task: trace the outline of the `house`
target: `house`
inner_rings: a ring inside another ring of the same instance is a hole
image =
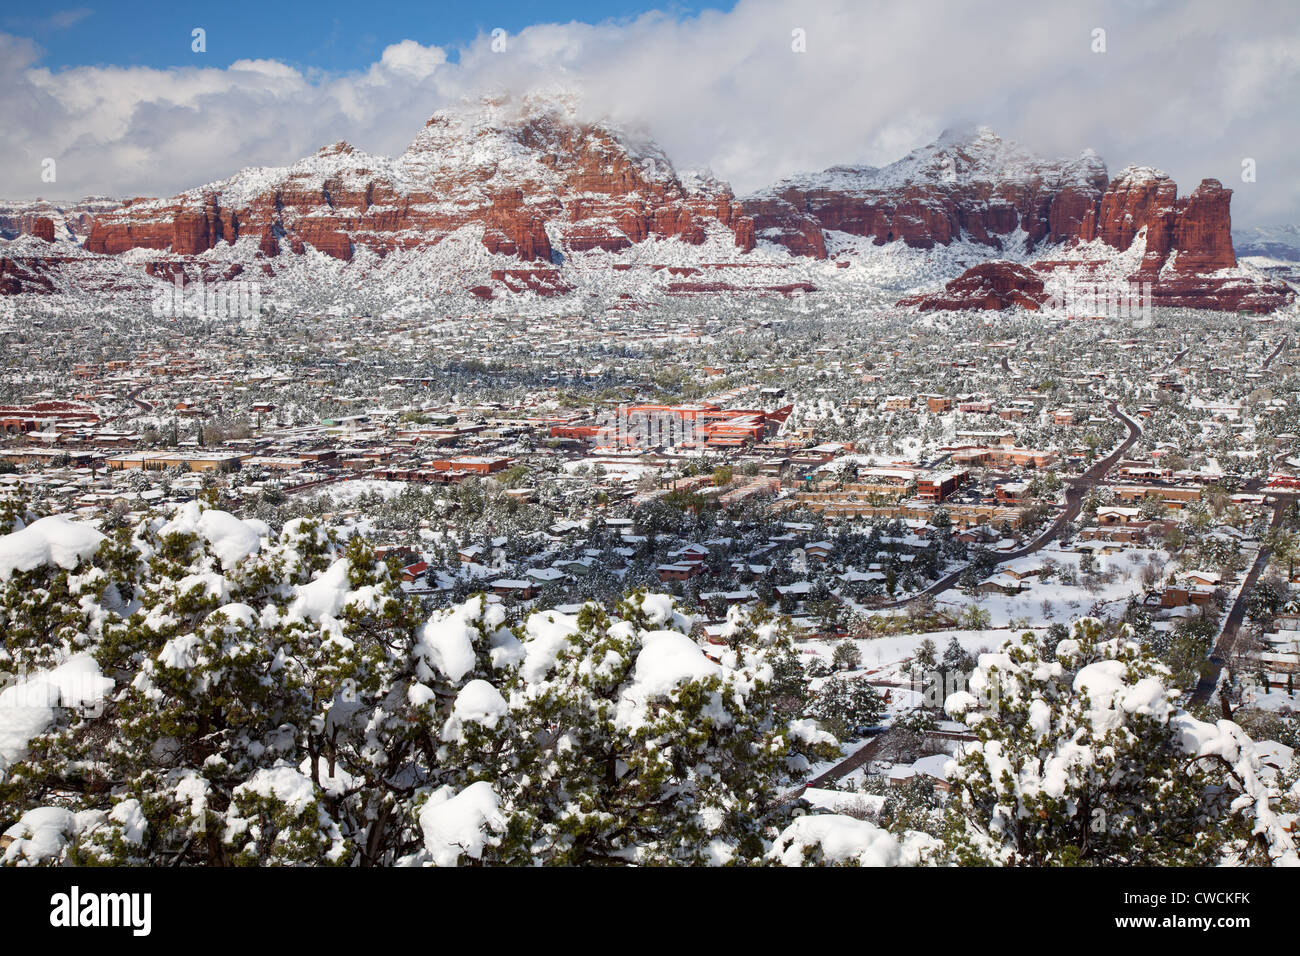
[[[556,561],[553,567],[563,573],[573,576],[587,576],[595,562],[595,558],[591,556],[585,556],[581,558]]]
[[[700,563],[678,563],[676,564],[665,564],[657,566],[657,572],[661,582],[686,581],[701,574],[703,569]]]
[[[542,585],[563,580],[565,576],[565,573],[551,566],[546,568],[535,568],[525,571],[525,577]]]
[[[1260,762],[1260,775],[1268,782],[1275,782],[1282,776],[1290,773],[1294,762],[1295,752],[1291,747],[1274,740],[1266,740],[1255,743],[1255,752]]]
[[[1028,498],[1029,482],[1025,481],[1011,481],[997,483],[994,488],[995,500],[1001,503],[1010,504],[1017,504],[1025,502]]]
[[[881,571],[869,571],[865,572],[852,570],[843,573],[838,576],[840,580],[846,584],[862,583],[866,584],[879,583],[883,585],[887,580],[887,575]]]
[[[788,596],[796,600],[802,600],[808,597],[812,590],[812,584],[805,581],[801,581],[782,586],[777,586],[775,590],[783,597]]]
[[[691,544],[670,554],[669,557],[674,559],[674,563],[683,564],[702,564],[709,553],[708,548],[698,544]]]
[[[123,455],[107,459],[105,463],[111,470],[164,470],[175,467],[194,472],[203,471],[217,471],[224,472],[237,470],[249,455],[220,452],[155,452],[144,452]]]
[[[1017,594],[1030,588],[1029,583],[1014,575],[1004,572],[999,572],[981,583],[974,589],[980,593],[990,593]]]
[[[423,560],[404,567],[401,574],[402,580],[408,583],[412,583],[424,577],[429,567],[428,563]]]
[[[1001,566],[1001,572],[1019,580],[1023,580],[1040,574],[1043,567],[1041,559],[1036,555],[1030,555],[1007,562]]]
[[[1120,542],[1101,540],[1083,540],[1076,544],[1073,549],[1077,553],[1090,553],[1095,556],[1100,556],[1116,554],[1124,550]]]
[[[1207,586],[1170,585],[1161,590],[1150,593],[1144,601],[1148,606],[1154,606],[1166,609],[1172,608],[1192,610],[1191,608],[1205,606],[1212,601],[1215,589]]]
[[[963,470],[932,472],[918,475],[916,481],[916,497],[929,502],[938,503],[942,502],[953,494],[967,479],[968,473]]]
[[[889,772],[888,782],[891,787],[903,786],[917,777],[924,777],[933,782],[935,790],[946,793],[952,789],[947,776],[947,767],[954,759],[946,753],[924,757],[907,766],[895,766]]]
[[[1098,507],[1096,513],[1098,522],[1103,525],[1126,524],[1140,518],[1141,512],[1136,508],[1107,506],[1109,507]]]
[[[530,580],[504,579],[493,580],[490,585],[493,593],[503,597],[512,596],[521,600],[530,600],[538,595],[536,582]]]
[[[435,472],[458,473],[478,475],[487,475],[502,471],[509,467],[509,458],[461,457],[460,458],[436,460],[430,462],[430,466]]]
[[[757,592],[751,589],[739,589],[732,591],[726,591],[702,593],[700,597],[701,602],[710,603],[720,600],[728,605],[742,604],[757,600]]]
[[[823,540],[806,545],[804,551],[806,559],[824,563],[827,559],[832,551],[834,546],[831,542]]]
[[[473,545],[461,548],[457,552],[460,562],[467,563],[480,563],[480,559],[484,557],[486,549],[483,545]]]

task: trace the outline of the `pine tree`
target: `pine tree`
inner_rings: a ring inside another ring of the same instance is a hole
[[[956,862],[967,864],[1050,865],[1207,865],[1233,860],[1257,863],[1296,861],[1296,849],[1278,817],[1283,799],[1260,780],[1253,744],[1241,729],[1231,722],[1203,723],[1176,707],[1177,692],[1166,690],[1168,671],[1131,639],[1104,640],[1101,622],[1087,618],[1077,621],[1070,638],[1048,651],[1029,634],[984,658],[970,680],[971,691],[951,695],[945,706],[950,715],[969,724],[978,738],[959,759],[949,779],[953,786],[946,839]]]
[[[836,676],[826,680],[814,697],[808,709],[807,713],[836,736],[844,738],[856,738],[863,727],[874,725],[884,712],[884,704],[880,696],[864,677],[843,678]]]

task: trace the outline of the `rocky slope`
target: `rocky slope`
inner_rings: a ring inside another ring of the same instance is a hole
[[[973,267],[955,279],[949,281],[941,292],[904,298],[899,305],[916,306],[925,311],[1001,310],[1019,306],[1030,311],[1038,311],[1048,299],[1043,277],[1032,269],[1020,264],[1004,260],[993,260]]]
[[[1148,167],[1130,166],[1120,172],[1090,208],[1081,208],[1073,226],[1061,236],[1064,254],[1032,263],[1036,274],[1028,281],[1001,269],[999,283],[1015,285],[1019,295],[1032,300],[1042,291],[1042,276],[1065,271],[1071,281],[1093,287],[1133,283],[1148,290],[1152,305],[1257,312],[1270,312],[1294,299],[1294,293],[1283,283],[1238,274],[1231,233],[1230,202],[1232,192],[1215,179],[1206,179],[1189,195],[1179,199],[1176,183],[1162,171]],[[936,294],[911,298],[903,302],[929,311],[989,307],[984,281],[989,277],[975,267]],[[1114,253],[1141,252],[1135,268],[1119,268]]]

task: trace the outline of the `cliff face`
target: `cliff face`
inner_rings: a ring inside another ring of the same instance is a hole
[[[1098,241],[1122,253],[1141,240],[1142,256],[1136,271],[1116,277],[1105,260],[1082,258],[1036,261],[1032,277],[1000,267],[996,271],[1001,285],[1014,287],[1016,296],[1001,286],[996,293],[1011,304],[1034,308],[1029,302],[1042,300],[1042,277],[1059,268],[1069,269],[1076,281],[1095,284],[1132,283],[1148,289],[1152,306],[1268,313],[1288,303],[1295,295],[1284,283],[1216,273],[1237,267],[1231,235],[1230,203],[1232,192],[1215,179],[1206,179],[1189,195],[1179,199],[1177,186],[1167,174],[1152,168],[1130,166],[1116,175],[1091,209],[1071,196],[1057,199],[1053,205],[1067,218],[1059,224],[1060,239],[1068,245]],[[992,300],[988,288],[989,275],[978,265],[948,284],[943,292],[903,300],[900,304],[917,306],[923,310],[988,308]]]
[[[1142,272],[1154,276],[1174,257],[1179,272],[1200,273],[1235,267],[1229,215],[1231,192],[1215,180],[1205,180],[1189,197],[1178,199],[1176,185],[1163,171],[1130,165],[1110,182],[1101,159],[1088,150],[1075,160],[1043,161],[983,128],[971,133],[950,133],[887,168],[833,167],[822,173],[793,178],[743,200],[760,236],[787,246],[794,254],[825,256],[825,229],[873,239],[877,245],[899,240],[914,248],[930,248],[962,239],[1001,250],[1008,236],[1021,229],[1028,249],[1063,243],[1086,243],[1098,239],[1120,252],[1128,249],[1140,233],[1146,236]]]
[[[801,254],[824,254],[824,236],[814,235],[819,230],[834,230],[872,239],[877,246],[898,240],[913,248],[927,249],[963,238],[1000,251],[1008,235],[1022,228],[1031,248],[1043,242],[1059,242],[1095,228],[1096,208],[1106,184],[1105,164],[1089,150],[1075,160],[1047,161],[1034,157],[1015,144],[1003,141],[986,128],[965,132],[946,132],[940,139],[885,168],[842,166],[789,179],[744,200],[745,211],[754,218],[758,233]]]
[[[380,253],[435,244],[462,227],[480,228],[486,249],[528,261],[550,261],[554,253],[548,227],[573,251],[624,249],[653,236],[703,243],[708,220],[732,230],[742,251],[753,246],[753,229],[725,184],[706,177],[680,177],[655,144],[636,141],[610,125],[581,123],[556,104],[527,102],[519,106],[486,102],[480,110],[437,112],[404,153],[393,160],[368,155],[345,143],[337,143],[286,169],[248,169],[229,179],[162,201],[132,201],[115,213],[97,218],[85,245],[87,251],[112,254],[143,247],[192,256],[245,235],[259,236],[259,248],[266,256],[278,252],[282,239],[293,249],[307,246],[346,262],[360,245]]]
[[[8,240],[5,291],[48,291],[50,277],[74,288],[95,274],[109,289],[128,273],[187,278],[227,274],[233,262],[247,276],[274,277],[287,269],[329,267],[317,254],[345,263],[378,257],[397,269],[452,237],[451,252],[431,251],[417,270],[457,271],[473,244],[510,261],[490,260],[462,287],[483,298],[495,290],[557,295],[574,287],[565,277],[571,253],[620,253],[657,237],[702,247],[698,262],[678,249],[676,267],[749,271],[760,264],[770,272],[755,289],[811,291],[826,279],[815,263],[834,253],[841,268],[863,249],[845,236],[925,250],[961,242],[963,259],[1012,259],[974,268],[937,294],[908,301],[926,308],[1029,306],[1040,297],[1039,281],[1062,267],[1082,278],[1149,282],[1155,303],[1224,309],[1271,310],[1293,296],[1285,287],[1235,274],[1229,207],[1232,191],[1209,179],[1183,199],[1169,176],[1149,167],[1128,167],[1110,181],[1101,158],[1086,150],[1074,159],[1043,160],[984,128],[949,133],[887,167],[843,166],[787,179],[738,202],[728,185],[707,174],[679,172],[655,143],[611,124],[584,122],[564,100],[529,98],[437,112],[398,158],[375,157],[339,141],[286,168],[253,168],[167,199],[85,200],[80,204],[0,203],[0,237]],[[732,291],[733,282],[721,278],[666,286],[671,294]],[[67,240],[82,238],[93,263],[66,270]],[[111,257],[137,248],[158,253],[115,264]],[[584,269],[627,268],[588,255]],[[792,282],[774,270],[803,270]],[[1120,256],[1141,241],[1140,256]],[[719,239],[736,253],[719,255]]]
[[[906,306],[916,306],[922,311],[1000,310],[1018,306],[1033,312],[1039,310],[1048,298],[1043,278],[1031,268],[1003,259],[978,264],[947,284],[942,292],[906,298],[898,304]]]
[[[89,197],[81,200],[67,203],[57,203],[39,199],[30,201],[12,202],[0,201],[0,239],[14,239],[20,236],[37,234],[38,221],[49,220],[54,236],[48,240],[83,237],[88,234],[95,216],[114,210],[122,204],[119,200],[96,197]],[[43,231],[48,227],[40,226]]]
[[[1116,177],[1101,200],[1098,217],[1098,238],[1117,249],[1126,251],[1141,232],[1145,230],[1145,251],[1140,272],[1154,277],[1168,264],[1180,273],[1206,273],[1237,266],[1232,244],[1229,206],[1232,193],[1217,180],[1205,179],[1190,196],[1178,200],[1176,184],[1163,172],[1145,167],[1129,166]]]

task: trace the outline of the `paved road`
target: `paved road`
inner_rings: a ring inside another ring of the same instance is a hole
[[[899,737],[902,733],[891,729],[875,737],[848,757],[802,785],[783,794],[778,798],[775,805],[780,806],[801,797],[807,789],[823,787],[846,776],[854,770],[874,759],[887,745]]]
[[[1289,337],[1284,335],[1282,339],[1274,350],[1262,363],[1262,368],[1266,370],[1279,353],[1287,346]]]
[[[1107,408],[1123,421],[1130,432],[1123,442],[1107,457],[1095,463],[1079,478],[1067,481],[1065,507],[1049,527],[1024,547],[998,556],[999,565],[1037,552],[1058,538],[1066,525],[1077,517],[1087,490],[1103,480],[1110,469],[1134,443],[1141,434],[1141,429],[1137,422],[1118,409],[1113,401]],[[903,608],[923,597],[939,594],[956,584],[965,568],[947,574],[911,597],[873,607],[872,610]]]
[[[150,412],[154,409],[151,404],[137,398],[140,393],[144,391],[147,386],[143,385],[128,394],[127,398],[140,408],[143,412]]]
[[[1261,547],[1229,613],[1214,647],[1208,659],[1209,671],[1202,676],[1189,699],[1189,705],[1207,703],[1217,685],[1222,668],[1233,652],[1250,594],[1268,563],[1271,551],[1266,547]],[[1277,498],[1274,503],[1270,531],[1281,526],[1284,512],[1289,503],[1289,499]]]

